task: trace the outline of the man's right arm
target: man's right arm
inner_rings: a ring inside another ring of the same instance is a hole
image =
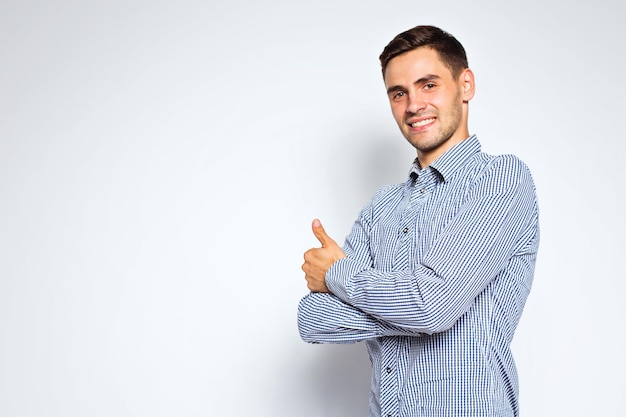
[[[380,320],[344,302],[331,293],[323,292],[311,292],[300,301],[298,309],[298,326],[301,337],[304,341],[312,343],[353,343],[367,339],[385,336],[416,336],[421,335],[417,331],[396,326]],[[367,205],[362,211],[356,222],[360,230],[365,231],[352,241],[347,241],[343,249],[350,259],[364,265],[370,266],[374,263],[371,258],[368,232],[371,205]],[[324,245],[323,239],[319,241]]]
[[[305,342],[314,343],[352,343],[383,336],[419,336],[420,333],[396,326],[380,321],[356,308],[347,304],[332,294],[326,293],[312,292],[301,299],[298,308],[298,327],[301,337]]]

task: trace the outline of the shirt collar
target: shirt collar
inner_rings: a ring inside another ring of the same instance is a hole
[[[458,169],[463,166],[470,157],[481,151],[481,145],[476,135],[471,135],[470,137],[462,141],[450,149],[428,166],[437,172],[441,176],[444,182]],[[419,174],[421,170],[417,158],[416,158],[411,168],[410,173]]]

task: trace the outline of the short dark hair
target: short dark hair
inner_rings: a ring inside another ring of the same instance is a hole
[[[431,48],[436,51],[444,64],[450,69],[453,76],[456,79],[464,69],[468,68],[468,63],[465,50],[459,41],[450,34],[438,27],[425,25],[420,25],[399,34],[385,47],[379,58],[381,63],[382,71],[384,77],[387,66],[390,60],[402,54],[415,49],[423,47]]]

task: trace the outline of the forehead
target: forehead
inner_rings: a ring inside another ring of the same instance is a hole
[[[452,78],[452,74],[450,70],[441,59],[437,51],[429,47],[422,47],[406,52],[390,60],[387,65],[384,78],[386,86],[399,84],[412,83],[419,79],[429,75],[435,75],[441,78]]]

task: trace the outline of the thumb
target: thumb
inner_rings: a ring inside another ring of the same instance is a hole
[[[314,234],[318,240],[322,245],[322,247],[326,247],[332,244],[335,244],[334,240],[328,236],[319,219],[315,219],[312,223],[312,229]]]

